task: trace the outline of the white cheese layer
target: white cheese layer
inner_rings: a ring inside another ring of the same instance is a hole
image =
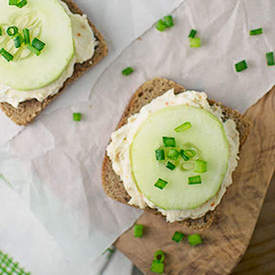
[[[107,148],[107,153],[112,162],[112,167],[116,174],[120,176],[126,190],[131,198],[129,204],[137,206],[143,209],[147,206],[151,208],[155,208],[164,215],[165,215],[168,222],[180,221],[189,218],[195,219],[203,216],[210,210],[214,210],[221,200],[226,191],[227,187],[232,184],[232,173],[237,166],[239,147],[239,134],[236,128],[236,124],[233,120],[229,119],[223,122],[222,117],[222,111],[220,107],[216,106],[210,106],[207,100],[207,96],[205,93],[193,91],[189,91],[175,95],[173,88],[143,107],[138,114],[133,115],[128,119],[128,123],[113,133],[111,137],[111,142]],[[153,113],[168,106],[182,105],[186,105],[203,108],[213,114],[223,123],[225,131],[230,147],[230,153],[228,167],[227,171],[220,189],[215,197],[214,197],[199,207],[194,209],[180,210],[165,210],[157,207],[142,194],[137,188],[134,180],[132,174],[130,159],[130,146],[138,130],[145,120]]]
[[[97,42],[93,32],[88,22],[86,15],[73,14],[65,3],[60,1],[61,4],[66,12],[69,16],[72,22],[72,28],[73,36],[74,40],[75,52],[74,56],[71,61],[68,65],[66,69],[57,80],[42,88],[31,91],[20,91],[4,85],[0,84],[0,102],[6,102],[17,108],[20,102],[32,99],[36,99],[41,102],[49,96],[51,96],[57,93],[63,85],[66,80],[71,77],[74,71],[74,65],[77,63],[82,63],[92,58],[94,54],[95,49]]]

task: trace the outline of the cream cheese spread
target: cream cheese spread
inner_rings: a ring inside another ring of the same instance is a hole
[[[210,210],[214,210],[221,200],[227,189],[232,183],[232,173],[237,166],[239,149],[239,134],[236,128],[236,124],[233,120],[229,119],[224,122],[221,108],[215,105],[214,106],[210,106],[207,100],[207,96],[204,92],[188,91],[175,95],[173,88],[143,107],[140,112],[132,116],[128,119],[128,123],[123,126],[112,134],[110,143],[107,148],[107,153],[112,162],[112,167],[116,174],[120,176],[126,190],[131,197],[129,204],[137,206],[143,209],[147,206],[151,208],[155,208],[165,216],[168,222],[180,221],[189,218],[195,219],[203,216]],[[217,117],[223,124],[229,144],[229,161],[227,170],[222,184],[217,194],[211,199],[199,207],[194,209],[178,210],[165,210],[157,207],[142,194],[137,188],[133,178],[130,160],[130,146],[138,130],[144,121],[153,113],[168,106],[175,106],[177,105],[185,105],[203,108]]]
[[[0,84],[0,102],[6,102],[17,108],[20,102],[32,99],[36,99],[41,102],[46,98],[57,93],[63,85],[66,80],[71,77],[74,71],[74,65],[77,63],[82,63],[92,58],[94,54],[95,49],[97,42],[93,32],[90,26],[86,15],[73,14],[65,3],[60,1],[60,3],[70,18],[72,23],[72,28],[74,43],[75,51],[74,55],[72,59],[65,70],[58,79],[46,86],[45,87],[30,91],[20,91],[4,85]]]

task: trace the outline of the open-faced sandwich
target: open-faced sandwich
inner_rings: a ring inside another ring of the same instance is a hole
[[[111,197],[119,201],[143,209],[150,209],[165,216],[168,222],[176,222],[199,219],[202,227],[213,220],[213,215],[206,219],[206,214],[215,209],[219,204],[227,189],[232,183],[232,173],[237,167],[240,144],[243,144],[248,134],[249,124],[238,112],[208,99],[206,93],[193,91],[184,91],[183,87],[172,81],[164,79],[154,79],[143,84],[137,91],[131,100],[116,130],[111,137],[111,141],[107,148],[107,154],[104,159],[102,176],[105,192]]]
[[[0,0],[0,108],[17,124],[24,125],[30,122],[62,91],[65,86],[77,78],[85,71],[99,62],[107,53],[107,46],[102,36],[76,5],[70,0]]]

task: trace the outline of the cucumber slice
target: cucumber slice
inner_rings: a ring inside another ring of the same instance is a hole
[[[144,194],[146,198],[152,202],[158,207],[168,210],[176,210],[193,209],[198,207],[216,195],[223,181],[228,166],[229,154],[229,144],[224,129],[223,124],[211,113],[203,109],[182,105],[177,106],[168,107],[152,114],[139,129],[131,145],[130,152],[130,158],[133,176],[136,182],[137,188]],[[201,159],[207,161],[207,172],[200,174],[202,180],[202,184],[192,185],[188,185],[188,177],[194,176],[199,174],[191,170],[185,170],[178,167],[171,171],[155,158],[155,150],[162,146],[162,136],[175,137],[178,146],[188,143],[194,144],[200,151]],[[192,122],[192,127],[186,131],[181,133],[174,132],[174,129],[186,121]],[[163,190],[154,187],[154,184],[158,178],[169,182]]]
[[[58,79],[71,60],[74,54],[74,48],[72,32],[71,20],[58,0],[28,0],[28,5],[20,9],[15,6],[8,6],[9,1],[0,1],[0,7],[1,15],[0,24],[3,29],[3,34],[0,38],[1,49],[4,48],[14,55],[13,62],[7,62],[0,56],[0,83],[18,90],[32,90],[44,87]],[[7,36],[6,31],[6,26],[16,25],[22,34],[25,27],[30,30],[31,41],[36,37],[47,44],[41,53],[38,57],[29,51],[25,45],[17,49],[14,46],[14,41]]]

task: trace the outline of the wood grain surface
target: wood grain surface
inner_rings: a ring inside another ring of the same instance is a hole
[[[233,271],[232,275],[275,275],[275,176],[273,176],[273,179],[268,190],[267,195],[265,199],[263,207],[250,243],[248,248],[244,256],[241,261]]]
[[[116,243],[117,248],[125,254],[144,274],[151,274],[150,267],[155,250],[161,249],[166,252],[165,269],[165,274],[229,274],[241,259],[244,254],[252,235],[274,171],[275,155],[275,87],[258,102],[247,110],[246,115],[253,124],[251,132],[241,152],[239,165],[233,176],[234,183],[229,189],[217,210],[215,223],[207,230],[201,233],[205,244],[195,247],[190,247],[185,240],[180,245],[170,240],[176,230],[181,231],[180,225],[166,223],[161,217],[146,213],[141,216],[137,223],[143,224],[146,228],[143,239],[134,238],[132,228],[123,234]],[[259,261],[263,266],[274,258],[275,245],[274,240],[274,218],[270,224],[266,224],[262,234],[258,237],[252,250],[248,250],[247,255],[236,269],[234,274],[258,274],[252,272],[254,265],[261,273],[261,268],[256,263],[255,258],[263,253]],[[272,219],[275,208],[268,209]],[[261,274],[271,274],[263,270]],[[264,246],[256,244],[264,242]],[[268,259],[264,260],[266,254]]]

